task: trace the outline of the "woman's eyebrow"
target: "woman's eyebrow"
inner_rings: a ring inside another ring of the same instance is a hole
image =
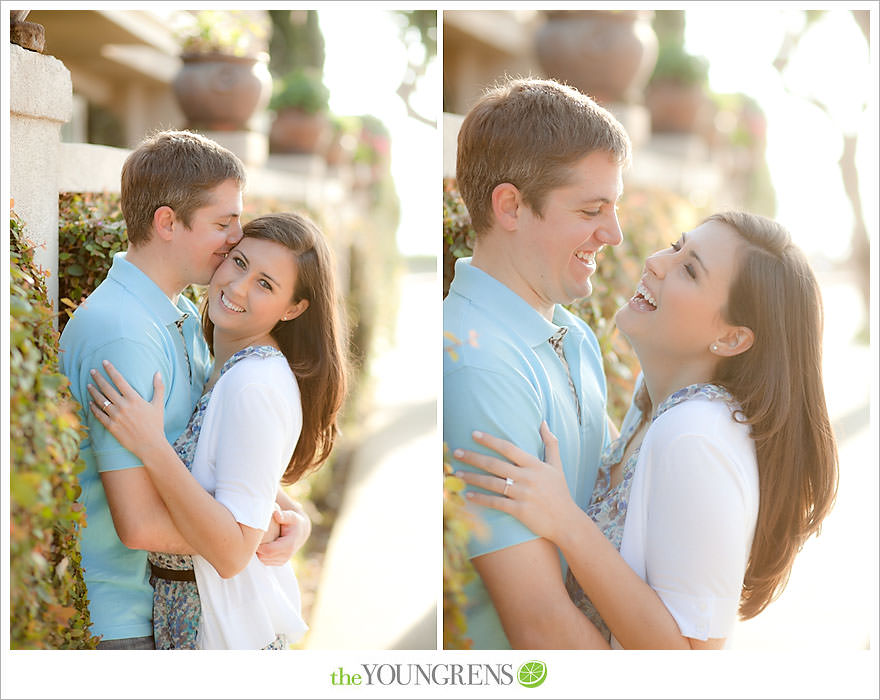
[[[710,274],[704,263],[698,254],[692,249],[689,249],[689,255],[694,258],[695,258],[702,268],[707,276],[711,275]],[[683,244],[687,242],[687,237],[685,233],[682,233],[682,240]]]

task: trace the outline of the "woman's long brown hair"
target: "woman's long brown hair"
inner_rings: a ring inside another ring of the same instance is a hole
[[[778,596],[787,584],[795,557],[810,536],[820,531],[821,523],[834,504],[838,482],[838,455],[825,401],[822,374],[822,304],[818,284],[804,255],[791,241],[788,230],[770,219],[742,212],[726,212],[710,216],[707,220],[726,224],[738,232],[744,242],[723,315],[729,324],[751,328],[755,341],[749,350],[719,362],[713,382],[728,389],[743,409],[736,419],[749,425],[756,449],[759,477],[759,512],[739,606],[741,619],[753,618]],[[634,400],[645,418],[651,414],[651,403],[644,385]]]
[[[781,593],[788,581],[794,559],[809,536],[820,531],[821,523],[833,506],[838,486],[838,461],[836,445],[827,410],[822,377],[822,346],[823,312],[818,284],[803,253],[791,241],[789,233],[781,225],[763,217],[740,212],[726,212],[708,218],[736,229],[746,244],[731,288],[725,315],[728,323],[749,327],[756,337],[749,351],[720,361],[714,381],[730,390],[739,401],[755,442],[759,471],[760,503],[756,530],[739,605],[742,619],[754,617]]]
[[[282,477],[282,483],[292,484],[309,471],[321,465],[329,455],[339,432],[337,420],[347,391],[348,366],[342,317],[336,286],[334,261],[323,235],[314,223],[302,215],[291,213],[280,213],[263,216],[246,223],[243,229],[243,236],[276,242],[290,249],[296,257],[297,273],[293,301],[308,300],[308,308],[294,319],[277,323],[271,333],[294,373],[300,390],[303,419],[302,429],[290,462]],[[202,312],[203,332],[213,353],[213,325],[205,308]]]

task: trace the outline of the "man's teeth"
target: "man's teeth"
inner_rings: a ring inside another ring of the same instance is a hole
[[[654,298],[645,286],[641,282],[637,287],[637,294],[640,294],[647,301],[656,308],[657,306],[656,300]]]
[[[234,312],[241,313],[245,311],[245,309],[237,306],[228,301],[224,294],[221,292],[220,296],[220,300],[223,305],[227,308]]]
[[[595,252],[589,252],[579,251],[575,253],[575,257],[591,265],[595,264]]]

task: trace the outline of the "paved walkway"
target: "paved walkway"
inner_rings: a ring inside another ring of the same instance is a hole
[[[305,647],[309,649],[437,649],[437,607],[442,585],[442,515],[439,435],[437,427],[437,398],[440,381],[440,358],[438,339],[440,324],[439,284],[433,260],[429,269],[420,264],[405,274],[400,281],[398,319],[393,344],[381,350],[371,369],[375,384],[373,411],[364,427],[362,444],[354,456],[343,500],[328,546]]]

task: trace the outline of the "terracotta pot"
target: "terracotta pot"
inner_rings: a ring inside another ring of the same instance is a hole
[[[641,94],[650,77],[657,59],[657,40],[650,23],[653,12],[634,10],[630,11],[546,11],[547,22],[536,31],[536,53],[546,76],[568,83],[605,105],[616,102],[641,103]]]
[[[324,154],[325,159],[328,165],[333,166],[339,166],[351,162],[353,155],[355,141],[353,135],[349,134],[343,134],[338,131],[333,130],[328,146]]]
[[[688,85],[666,80],[657,80],[649,87],[646,94],[646,104],[651,116],[651,127],[653,133],[700,133],[705,125],[709,104],[703,88],[699,85]]]
[[[183,54],[182,58],[183,64],[172,84],[175,96],[191,127],[210,130],[227,131],[244,130],[253,114],[266,107],[271,96],[272,82],[265,58],[261,57],[241,57],[222,54]]]
[[[323,153],[327,148],[332,135],[330,124],[326,114],[320,113],[310,114],[298,108],[288,107],[279,109],[272,124],[269,136],[271,153]]]

